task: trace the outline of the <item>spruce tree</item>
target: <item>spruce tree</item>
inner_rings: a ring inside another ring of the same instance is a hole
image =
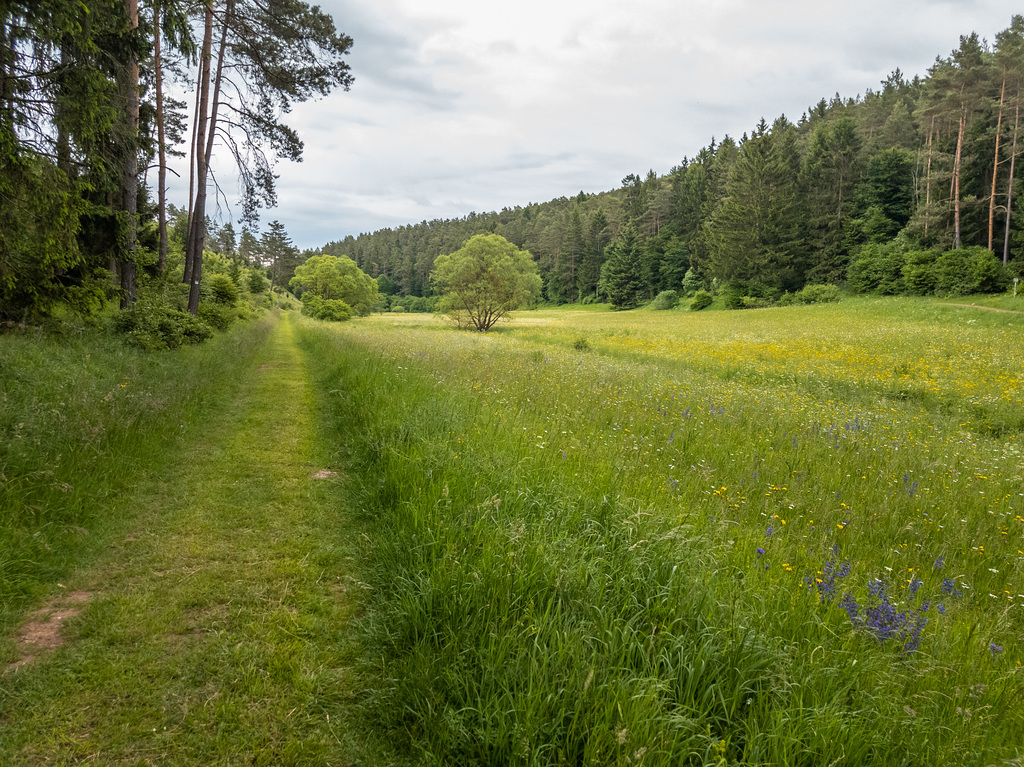
[[[635,227],[632,223],[626,223],[620,230],[619,234],[608,247],[608,259],[603,272],[605,283],[605,290],[614,309],[630,309],[638,306],[644,291],[643,267],[641,255],[641,247]]]

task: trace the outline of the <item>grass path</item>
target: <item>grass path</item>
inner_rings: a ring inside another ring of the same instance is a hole
[[[315,479],[319,450],[313,420],[313,396],[287,314],[283,317],[251,370],[240,371],[237,397],[201,429],[202,441],[168,460],[167,468],[136,491],[130,532],[110,547],[101,561],[62,585],[70,596],[51,604],[58,609],[76,603],[63,624],[64,646],[47,651],[0,677],[0,764],[209,765],[338,765],[382,761],[381,749],[365,741],[353,711],[351,615],[351,524],[341,515],[337,482]]]

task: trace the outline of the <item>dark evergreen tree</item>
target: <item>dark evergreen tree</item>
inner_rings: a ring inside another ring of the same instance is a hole
[[[628,222],[620,230],[618,235],[607,248],[608,258],[602,270],[605,291],[613,307],[617,309],[631,309],[639,305],[645,291],[639,237],[633,224]]]
[[[582,297],[598,296],[598,285],[605,258],[605,250],[610,240],[609,225],[608,219],[602,208],[597,208],[588,220],[584,253],[579,275],[578,284],[579,292]]]
[[[712,264],[715,276],[724,282],[759,283],[780,290],[796,287],[800,277],[794,272],[802,247],[799,231],[796,190],[785,125],[770,132],[763,119],[750,137],[741,144],[739,157],[729,177],[727,195],[713,215],[710,226],[713,238]]]
[[[301,261],[299,250],[294,246],[283,225],[278,220],[269,222],[267,231],[263,233],[260,243],[260,250],[262,262],[268,269],[271,280],[271,287],[287,287]]]

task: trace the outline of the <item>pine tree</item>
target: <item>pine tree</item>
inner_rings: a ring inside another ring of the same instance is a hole
[[[296,269],[300,262],[300,255],[298,249],[294,246],[283,225],[278,220],[269,222],[267,231],[263,233],[260,243],[260,248],[262,261],[269,271],[271,279],[271,289],[276,286],[287,287],[294,274]]]
[[[572,302],[578,299],[577,284],[579,269],[582,264],[586,248],[582,222],[578,206],[574,205],[569,213],[568,222],[549,285],[549,297],[560,303]]]
[[[608,247],[608,259],[602,271],[605,291],[614,309],[630,309],[638,306],[644,291],[644,285],[639,237],[633,224],[628,221],[620,230],[618,235]]]
[[[756,282],[778,289],[790,289],[798,278],[794,273],[802,246],[797,217],[797,199],[789,138],[785,134],[787,127],[779,124],[771,133],[763,119],[750,137],[741,144],[739,157],[729,176],[726,196],[713,215],[710,225],[712,241],[712,266],[715,276],[724,282]]]
[[[189,312],[197,313],[201,280],[209,168],[216,137],[227,147],[237,167],[243,191],[244,220],[253,221],[259,207],[276,205],[274,164],[278,157],[295,161],[301,159],[302,143],[295,131],[284,124],[275,115],[288,112],[292,104],[327,94],[337,86],[347,90],[353,80],[342,57],[351,48],[352,39],[336,32],[332,19],[315,6],[296,0],[205,0],[203,12],[204,27],[197,87],[196,119],[192,140],[191,176],[194,182],[194,197],[190,192],[190,228],[183,281],[190,285]],[[221,107],[230,113],[230,118],[221,119]]]

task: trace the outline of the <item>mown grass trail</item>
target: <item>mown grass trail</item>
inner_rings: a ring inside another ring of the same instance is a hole
[[[0,764],[209,765],[338,765],[382,760],[379,751],[366,745],[352,714],[350,614],[353,602],[346,596],[355,583],[336,481],[313,478],[320,468],[305,363],[293,340],[291,322],[286,314],[248,369],[240,370],[236,397],[199,430],[201,440],[171,457],[161,472],[136,491],[131,532],[116,541],[98,563],[61,584],[85,609],[66,620],[62,633],[66,643],[0,676]]]

